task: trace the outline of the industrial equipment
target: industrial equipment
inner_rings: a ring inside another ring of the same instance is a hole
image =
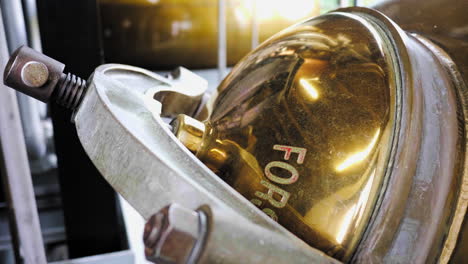
[[[468,4],[453,0],[446,8],[435,11],[437,1],[431,1],[415,15],[410,11],[417,1],[387,1],[373,9],[357,7],[339,9],[294,25],[268,39],[240,61],[222,82],[213,96],[206,102],[207,81],[181,66],[166,77],[142,68],[119,64],[104,64],[96,68],[87,82],[72,74],[65,74],[63,64],[27,47],[20,48],[12,56],[5,69],[4,81],[6,85],[45,102],[54,101],[73,111],[72,120],[84,150],[105,179],[121,195],[148,221],[144,232],[145,254],[148,260],[160,263],[463,263],[467,246],[466,208],[468,204],[467,139],[468,24],[463,13]]]

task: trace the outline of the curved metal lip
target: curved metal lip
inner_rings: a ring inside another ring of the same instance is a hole
[[[185,147],[182,143],[178,141],[164,121],[160,117],[161,107],[161,103],[148,96],[148,100],[145,105],[150,111],[154,122],[165,132],[166,140],[169,140],[178,146],[178,151],[180,151],[192,162],[196,163],[197,165],[207,177],[211,178],[224,189],[232,195],[234,195],[247,206],[247,205],[259,215],[264,215],[254,206],[247,202],[249,201],[243,202],[244,198],[218,177],[189,151]],[[105,64],[96,68],[92,78],[99,73],[106,75],[113,71],[125,71],[126,74],[141,74],[151,79],[150,81],[158,81],[170,86],[170,82],[166,79],[150,71],[137,67],[121,64]],[[111,102],[105,92],[94,85],[94,89],[103,105],[108,111],[108,112],[119,125],[128,131],[130,135],[144,147],[151,151],[138,137],[133,135],[125,123],[114,110]],[[178,171],[178,166],[167,164],[177,171]],[[267,217],[262,217],[270,222],[272,221]],[[198,182],[194,181],[192,185],[198,185]],[[211,199],[218,200],[214,195]],[[185,173],[179,172],[180,176]],[[148,91],[147,90],[143,92],[143,94]]]
[[[377,220],[378,213],[384,207],[390,207],[393,202],[387,199],[387,190],[389,187],[389,181],[392,176],[393,165],[396,158],[396,150],[402,147],[401,143],[398,138],[398,134],[403,133],[400,129],[403,115],[402,110],[405,96],[408,91],[408,87],[412,87],[412,81],[413,71],[411,67],[406,65],[411,65],[410,61],[409,52],[405,44],[409,41],[406,33],[395,23],[389,18],[380,12],[372,9],[356,7],[352,7],[337,10],[342,12],[346,12],[360,16],[379,28],[381,33],[383,33],[391,44],[389,46],[393,49],[395,65],[398,97],[397,105],[395,135],[392,147],[391,160],[389,161],[387,171],[378,201],[377,201],[364,234],[350,261],[356,261],[364,241],[368,240],[371,235],[380,232],[374,225]],[[454,249],[457,237],[453,237],[457,230],[459,230],[466,212],[468,183],[468,177],[466,165],[468,158],[466,157],[460,162],[464,162],[464,168],[460,190],[461,192],[457,199],[456,211],[451,221],[450,230],[438,257],[441,263],[446,263],[449,259],[451,253]],[[456,71],[456,67],[453,62],[441,61],[442,65],[446,68],[447,72],[453,76],[455,81],[454,86],[456,89],[457,99],[461,105],[458,108],[457,112],[461,111],[465,116],[462,120],[466,120],[466,114],[468,111],[466,93],[463,92],[463,87],[466,87],[460,74]],[[438,50],[430,49],[433,53],[441,52]],[[464,146],[465,153],[468,147]],[[449,58],[448,54],[443,58]],[[448,240],[452,237],[452,243]],[[466,139],[466,134],[462,136]],[[396,233],[400,230],[394,230]]]
[[[457,244],[458,236],[466,215],[468,204],[468,166],[465,165],[468,163],[468,157],[466,154],[468,149],[468,145],[466,143],[465,148],[464,166],[461,172],[463,176],[461,180],[461,186],[460,191],[449,232],[448,233],[439,260],[440,263],[448,263]],[[426,38],[418,34],[414,33],[412,35],[426,47],[435,54],[439,54],[442,65],[451,76],[456,88],[456,94],[460,104],[459,109],[463,117],[464,122],[465,133],[464,137],[466,142],[467,138],[466,131],[468,131],[468,124],[467,120],[468,112],[468,95],[466,92],[468,88],[454,61],[452,61],[449,54]]]
[[[107,64],[97,68],[89,80],[89,87],[80,107],[76,110],[74,119],[80,140],[86,152],[103,176],[140,214],[146,218],[167,204],[176,203],[192,208],[209,205],[213,209],[221,210],[234,221],[240,223],[249,222],[281,235],[308,255],[319,255],[326,259],[332,260],[323,253],[311,247],[274,221],[218,177],[177,140],[160,116],[161,104],[152,98],[152,94],[144,94],[147,90],[156,89],[149,84],[146,90],[133,87],[139,91],[139,95],[124,87],[122,83],[108,78],[112,71],[121,71],[125,74],[142,74],[150,80],[170,85],[170,81],[150,71],[138,67],[116,64]],[[152,138],[151,144],[128,123],[129,119],[122,118],[122,112],[115,104],[131,102],[133,96],[136,103],[128,105],[124,111],[132,111],[134,106],[141,106],[134,118],[141,118],[143,123],[136,123],[137,129],[147,129],[147,136]],[[103,78],[107,78],[106,82],[113,82],[112,91],[103,87]],[[101,138],[115,136],[107,140],[108,144]],[[109,93],[118,97],[110,99]],[[125,154],[129,157],[122,158]]]

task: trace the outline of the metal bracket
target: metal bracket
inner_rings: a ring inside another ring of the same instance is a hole
[[[161,117],[163,105],[153,97],[160,91],[167,91],[175,86],[171,80],[140,68],[123,65],[109,64],[98,67],[88,82],[89,88],[74,118],[80,140],[85,150],[95,165],[110,184],[146,219],[168,204],[177,203],[187,208],[197,209],[204,206],[210,208],[211,229],[205,251],[201,257],[202,263],[217,260],[237,262],[247,249],[251,252],[245,256],[248,263],[263,263],[270,260],[276,263],[306,262],[336,263],[336,261],[317,250],[310,247],[263,213],[214,174],[192,154],[177,140]],[[191,91],[182,91],[179,86],[176,91],[189,97],[198,93]],[[229,229],[223,228],[224,224],[216,223],[228,223]],[[257,241],[268,241],[268,246]]]

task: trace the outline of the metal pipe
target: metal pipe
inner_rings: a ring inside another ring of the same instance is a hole
[[[37,10],[36,0],[23,0],[25,17],[26,25],[26,30],[27,28],[29,42],[28,42],[30,47],[38,51],[42,51],[39,26]],[[46,104],[41,104],[44,105]]]
[[[259,24],[257,10],[257,0],[252,0],[252,25],[251,33],[252,31],[251,42],[251,46],[252,50],[256,48],[258,46],[259,42]]]
[[[11,216],[10,227],[15,246],[15,254],[17,263],[46,263],[46,259],[39,221],[38,214],[26,150],[16,96],[14,91],[0,84],[0,160],[3,169],[2,172],[3,182]],[[8,54],[2,17],[0,13],[0,69],[4,68],[8,59]]]
[[[41,43],[39,26],[37,10],[36,0],[23,0],[24,14],[28,36],[28,42],[30,47],[38,51],[42,51],[42,47]],[[34,110],[38,111],[40,119],[46,119],[47,115],[47,105],[37,100],[32,100],[33,102]],[[45,140],[46,140],[48,145],[52,141],[52,137],[47,137],[46,133],[42,127],[41,128],[43,131]],[[50,118],[46,121],[51,123]],[[56,168],[56,163],[52,165]]]
[[[29,157],[33,160],[39,160],[47,154],[47,148],[46,144],[44,131],[41,123],[41,119],[37,108],[37,104],[35,99],[23,94],[18,93],[17,96],[18,104],[21,115],[22,125],[24,128],[23,134],[24,133],[27,150]]]
[[[5,32],[6,36],[6,44],[7,42],[9,52],[13,51],[19,46],[27,44],[27,38],[26,25],[24,20],[22,4],[20,0],[10,0],[8,1],[0,1],[2,11],[4,27]]]
[[[227,64],[227,55],[226,32],[226,0],[218,0],[218,76],[220,82],[224,77],[226,72]]]
[[[18,101],[19,109],[21,115],[22,127],[24,128],[23,135],[24,133],[28,153],[31,160],[46,160],[45,158],[47,154],[47,141],[41,121],[37,100],[28,96],[18,93],[16,97]],[[9,1],[1,1],[2,12],[4,19],[5,32],[7,37],[8,51],[10,53],[20,46],[29,44],[23,12],[22,2],[19,0],[11,0]]]

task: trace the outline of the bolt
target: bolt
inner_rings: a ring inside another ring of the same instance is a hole
[[[157,241],[162,232],[161,231],[164,224],[165,219],[165,215],[162,213],[158,213],[151,216],[151,217],[147,222],[145,225],[144,232],[143,240],[146,247],[145,250],[145,254],[146,256],[150,256],[154,255],[154,250]]]
[[[197,257],[200,252],[201,245],[206,231],[204,217],[203,213],[187,209],[175,204],[171,204],[149,218],[145,226],[143,238],[145,246],[145,255],[148,260],[157,263],[192,263]]]
[[[201,146],[203,142],[203,136],[205,132],[206,128],[204,124],[197,120],[186,115],[180,114],[171,123],[173,132],[178,139],[193,153],[197,153]]]
[[[44,85],[47,81],[49,77],[49,73],[48,69],[46,65],[40,62],[35,61],[31,61],[29,62],[28,62],[22,67],[21,72],[21,78],[24,83],[30,87],[34,88],[38,88]]]
[[[47,103],[51,100],[56,102],[72,110],[76,109],[82,100],[86,90],[86,82],[80,78],[70,73],[66,74],[63,73],[65,65],[43,54],[25,46],[21,46],[11,56],[4,70],[4,83],[9,86],[19,91],[32,97]]]

